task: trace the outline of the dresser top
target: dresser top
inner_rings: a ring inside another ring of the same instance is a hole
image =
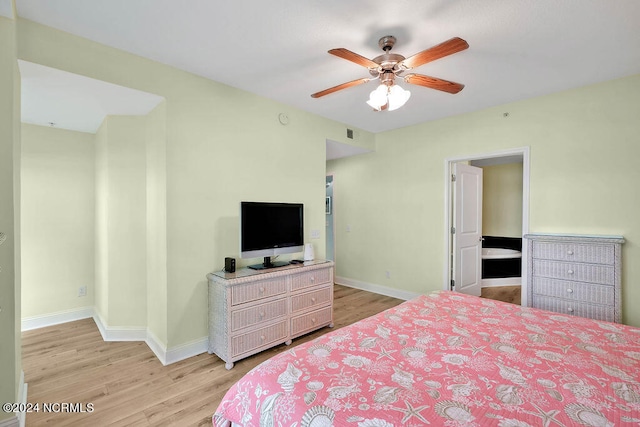
[[[544,233],[530,233],[523,236],[526,239],[534,240],[557,241],[567,241],[587,243],[610,243],[621,244],[625,241],[623,236],[615,235],[597,235],[575,234],[566,234]]]
[[[258,270],[247,268],[242,268],[233,273],[226,272],[223,270],[216,271],[208,274],[208,278],[217,282],[221,282],[236,283],[240,279],[251,278],[251,280],[276,277],[288,274],[294,273],[298,270],[312,270],[316,268],[329,267],[333,265],[333,262],[328,260],[313,260],[298,264],[291,264],[280,267]]]

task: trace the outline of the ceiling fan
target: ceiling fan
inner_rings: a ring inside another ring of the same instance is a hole
[[[379,78],[381,85],[371,93],[371,98],[367,103],[377,110],[394,109],[404,104],[409,97],[410,93],[395,85],[396,76],[409,83],[454,94],[459,92],[464,88],[462,84],[420,74],[411,73],[404,75],[406,71],[469,48],[468,43],[463,39],[456,37],[406,58],[402,55],[390,52],[396,41],[395,36],[385,36],[380,38],[378,44],[385,53],[372,59],[366,58],[344,48],[330,49],[328,53],[350,61],[367,68],[372,77],[359,79],[348,82],[314,93],[310,97],[317,98],[348,88],[374,80]],[[397,102],[393,100],[397,93]]]

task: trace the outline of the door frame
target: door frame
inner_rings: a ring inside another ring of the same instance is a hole
[[[325,173],[325,181],[326,183],[326,178],[331,177],[332,192],[331,203],[331,219],[332,241],[332,250],[334,266],[334,278],[335,276],[335,266],[337,257],[336,254],[336,237],[335,226],[336,222],[335,217],[335,173]],[[328,249],[327,244],[328,234],[326,234],[326,224],[327,220],[325,215],[325,254]],[[325,197],[326,195],[326,186],[325,188]]]
[[[522,218],[522,235],[529,233],[529,197],[530,175],[530,146],[510,149],[448,158],[445,159],[445,193],[444,216],[445,222],[444,233],[445,261],[443,278],[444,277],[443,289],[450,289],[452,277],[451,269],[452,267],[452,253],[453,249],[451,236],[452,218],[452,188],[451,177],[453,170],[453,164],[467,161],[497,159],[508,157],[517,157],[522,156],[523,166],[523,188],[522,195],[523,199]],[[522,273],[521,302],[522,306],[528,306],[527,295],[528,250],[527,245],[522,244]]]

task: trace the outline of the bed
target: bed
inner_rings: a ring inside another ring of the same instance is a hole
[[[611,426],[640,425],[640,329],[618,324],[559,314],[447,291],[439,291],[410,300],[388,310],[290,349],[258,365],[229,390],[213,416],[213,426],[331,426],[378,427],[431,425],[436,426],[488,426],[511,427],[544,426]]]

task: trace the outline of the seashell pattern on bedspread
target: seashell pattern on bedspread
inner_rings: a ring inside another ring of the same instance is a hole
[[[244,426],[280,426],[284,427],[321,426],[385,427],[398,426],[482,426],[517,427],[540,426],[640,426],[640,328],[570,316],[489,300],[448,291],[439,291],[413,299],[379,314],[290,349],[258,365],[230,389],[213,416],[215,427],[229,426],[232,422]]]

